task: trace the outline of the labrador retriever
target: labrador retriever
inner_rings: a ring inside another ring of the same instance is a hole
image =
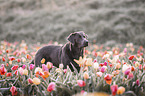
[[[43,57],[45,59],[45,63],[49,61],[50,62],[52,62],[54,66],[59,67],[59,64],[63,63],[62,64],[64,65],[64,69],[67,68],[67,64],[71,70],[72,71],[74,71],[73,67],[74,66],[78,71],[79,73],[80,68],[78,64],[75,61],[74,63],[74,59],[79,59],[80,56],[84,57],[83,56],[84,47],[87,47],[88,45],[87,35],[83,32],[81,31],[79,32],[75,32],[70,34],[67,38],[68,41],[70,41],[65,44],[66,45],[61,46],[51,45],[45,46],[39,49],[36,54],[34,60],[34,64],[37,66],[41,66],[41,61]],[[72,65],[70,64],[73,64],[73,66]]]

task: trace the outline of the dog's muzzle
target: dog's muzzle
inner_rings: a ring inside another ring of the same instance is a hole
[[[88,40],[85,40],[84,43],[84,47],[87,47],[88,45]]]

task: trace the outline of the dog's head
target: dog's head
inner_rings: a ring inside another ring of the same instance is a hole
[[[73,45],[79,48],[82,48],[88,46],[88,44],[87,35],[82,31],[78,32],[71,33],[68,37],[68,41]]]

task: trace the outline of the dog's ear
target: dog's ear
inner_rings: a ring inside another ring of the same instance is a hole
[[[75,42],[75,36],[76,34],[75,33],[71,33],[67,38],[68,42],[69,40],[74,46]]]

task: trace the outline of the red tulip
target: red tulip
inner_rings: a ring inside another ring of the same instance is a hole
[[[52,82],[48,85],[47,90],[49,92],[50,92],[54,90],[55,88],[55,84],[56,83]]]
[[[8,77],[12,76],[12,72],[11,74],[10,72],[5,75]]]
[[[115,84],[111,86],[111,91],[113,96],[115,96],[117,92],[118,86],[119,85],[115,85]]]
[[[15,60],[15,57],[9,57],[10,62],[11,61]]]
[[[17,70],[17,69],[19,66],[18,65],[14,65],[11,69],[12,70]]]
[[[21,63],[21,59],[17,59],[18,64],[20,61]]]
[[[112,81],[112,75],[108,74],[107,73],[104,77],[104,79],[106,82],[106,83],[110,85]]]
[[[10,90],[12,94],[12,96],[17,95],[18,91],[17,93],[17,88],[14,86],[13,85],[10,89]]]
[[[81,87],[83,87],[87,84],[82,80],[77,80],[77,84]]]
[[[5,67],[4,66],[0,68],[0,73],[1,75],[5,75],[5,74],[7,71]]]
[[[2,61],[5,62],[6,61],[4,57],[2,57]]]
[[[131,57],[130,55],[128,59],[131,60],[136,57],[133,55],[131,55]]]
[[[64,71],[65,74],[67,71],[67,69],[62,70]]]

